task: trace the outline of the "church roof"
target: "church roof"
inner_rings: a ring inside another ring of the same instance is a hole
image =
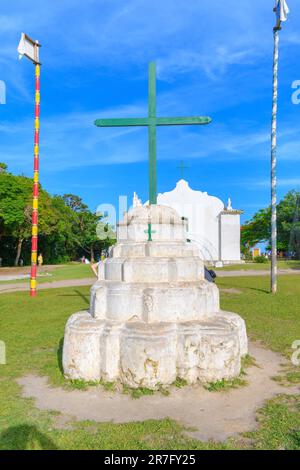
[[[210,196],[207,192],[204,192],[197,190],[192,189],[187,181],[181,178],[177,183],[175,188],[171,191],[159,194],[158,197],[159,203],[167,203],[168,200],[172,201],[177,200],[184,203],[200,202],[208,205],[213,206],[220,211],[224,211],[224,203],[218,198],[214,196]]]

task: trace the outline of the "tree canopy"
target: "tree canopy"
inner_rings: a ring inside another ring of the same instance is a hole
[[[51,195],[40,186],[39,191],[39,250],[42,254],[46,263],[56,263],[79,259],[84,255],[92,260],[99,256],[101,252],[114,242],[114,233],[110,230],[109,235],[105,240],[97,238],[97,227],[103,217],[90,211],[87,205],[85,205],[79,196],[68,194],[63,196]],[[6,164],[0,164],[0,257],[3,265],[19,264],[20,258],[26,263],[30,263],[31,218],[32,212],[32,179],[22,176],[15,175],[8,173]]]
[[[5,163],[1,162],[0,163],[0,173],[4,173],[7,169],[7,165]]]
[[[278,243],[278,250],[287,253],[292,257],[300,259],[300,192],[292,190],[283,198],[277,206],[277,221]],[[267,249],[270,249],[271,241],[271,207],[259,210],[251,219],[242,226],[241,238],[243,251],[246,252],[258,243],[265,242],[268,244]]]

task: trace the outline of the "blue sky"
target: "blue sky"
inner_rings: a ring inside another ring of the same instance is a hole
[[[244,220],[269,203],[270,126],[273,40],[272,30],[275,20],[273,0],[158,0],[39,0],[13,0],[1,5],[0,22],[0,80],[6,81],[7,103],[0,106],[0,160],[8,164],[11,171],[32,176],[33,104],[34,94],[33,65],[27,60],[18,61],[16,48],[22,31],[41,42],[42,75],[41,80],[41,183],[50,193],[79,193],[93,210],[101,203],[117,204],[119,194],[131,197],[135,190],[144,201],[148,195],[147,159],[148,153],[147,129],[101,129],[94,127],[93,120],[102,117],[137,117],[147,115],[147,70],[149,61],[156,60],[158,69],[157,98],[157,113],[162,116],[209,115],[214,120],[209,126],[159,128],[158,133],[158,192],[171,190],[181,175],[177,167],[181,159],[187,164],[186,178],[194,189],[202,190],[226,200],[230,195],[234,207],[245,210]],[[278,131],[278,191],[280,197],[290,189],[300,188],[300,105],[292,104],[292,83],[300,78],[300,5],[298,0],[288,0],[291,13],[281,32]]]

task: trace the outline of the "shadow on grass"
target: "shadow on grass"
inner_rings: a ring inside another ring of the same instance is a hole
[[[88,306],[90,302],[89,300],[89,297],[88,297],[81,292],[77,290],[74,290],[74,294],[59,294],[59,296],[64,297],[81,297],[82,301],[83,300]]]
[[[11,427],[1,433],[0,438],[0,450],[60,450],[53,441],[39,431],[37,427],[33,425],[24,424],[13,427]]]
[[[232,284],[224,282],[218,282],[217,287],[220,289],[232,289],[233,287],[242,291],[247,291],[247,290],[259,292],[267,294],[271,293],[269,289],[260,288],[256,287],[240,286],[233,286]]]
[[[59,342],[59,346],[57,350],[57,360],[58,366],[63,376],[64,374],[64,372],[62,363],[63,349],[64,337],[62,337]]]
[[[245,290],[249,290],[253,291],[260,292],[267,294],[271,294],[270,290],[269,289],[265,289],[252,287],[244,287]]]

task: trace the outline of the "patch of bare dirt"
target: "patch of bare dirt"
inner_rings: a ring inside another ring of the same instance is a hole
[[[0,270],[0,276],[3,275],[3,276],[24,275],[30,274],[30,266],[25,266],[23,267],[1,267]],[[50,271],[52,271],[58,267],[60,267],[63,265],[42,265],[44,266],[37,268],[39,269],[38,273],[46,273]]]
[[[121,423],[141,421],[152,419],[172,418],[188,428],[197,429],[190,435],[203,441],[213,440],[222,441],[233,435],[253,430],[257,427],[256,416],[257,410],[262,407],[265,401],[280,393],[292,394],[299,393],[299,386],[292,387],[287,389],[271,378],[281,370],[282,356],[271,351],[265,349],[259,344],[251,343],[249,352],[255,359],[258,366],[247,369],[247,386],[225,392],[209,392],[200,385],[185,387],[181,389],[172,388],[168,396],[157,393],[151,396],[143,396],[138,400],[134,400],[130,396],[117,392],[107,392],[100,386],[91,388],[85,391],[76,390],[72,391],[67,391],[62,388],[55,388],[49,385],[47,377],[40,377],[31,375],[20,378],[18,382],[22,387],[22,395],[27,398],[33,398],[37,408],[44,410],[54,410],[60,412],[64,416],[72,416],[79,421],[84,420]]]
[[[220,292],[224,293],[233,294],[240,294],[244,293],[240,290],[235,288],[223,288],[225,289],[220,289]]]

